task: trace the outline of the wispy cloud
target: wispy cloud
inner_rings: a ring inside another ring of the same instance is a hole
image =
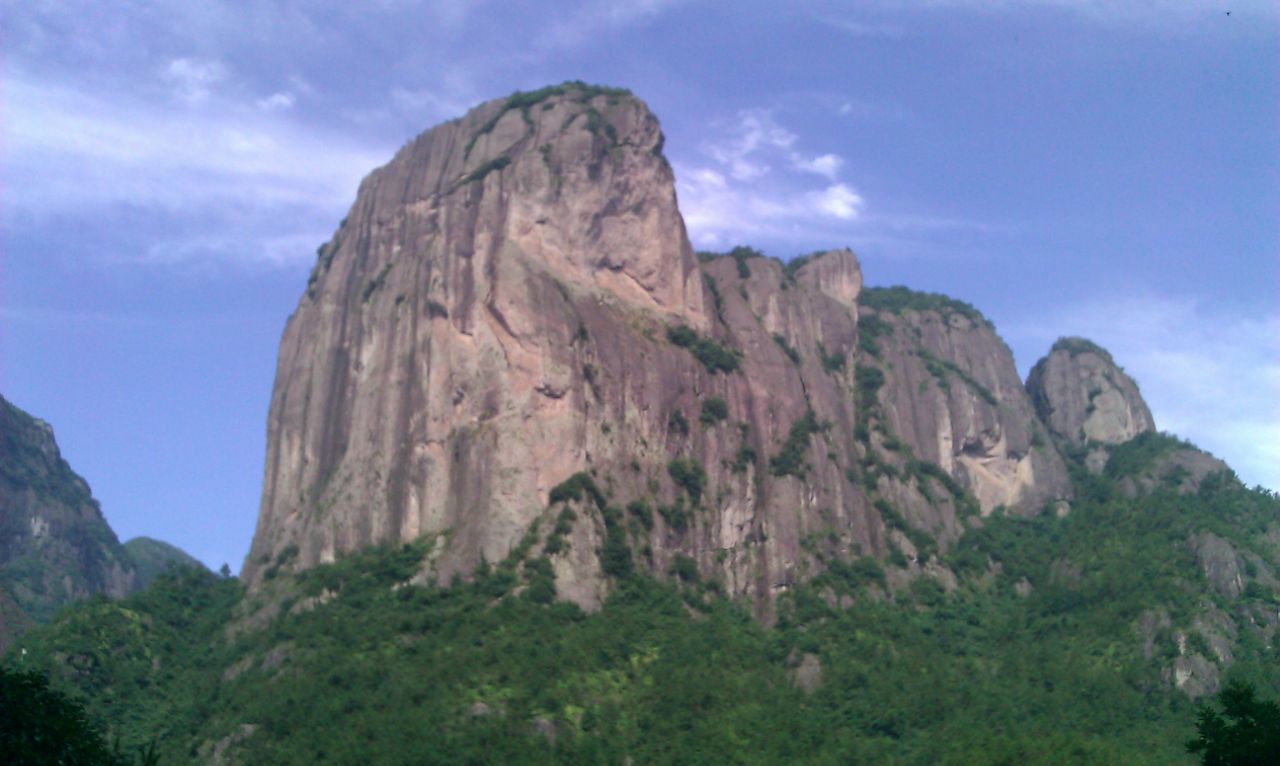
[[[1009,234],[1012,228],[945,215],[873,209],[856,183],[845,177],[846,159],[832,152],[809,153],[798,135],[783,125],[771,110],[747,109],[712,129],[715,138],[701,146],[697,154],[674,160],[680,205],[691,238],[697,246],[715,249],[746,241],[760,243],[764,240],[887,246],[898,255],[924,254],[938,250],[926,238],[958,231],[983,237]]]
[[[822,23],[840,30],[851,36],[861,38],[898,38],[902,36],[902,29],[897,25],[880,22],[871,22],[863,20],[829,16],[819,19]]]
[[[1108,349],[1139,384],[1160,429],[1177,434],[1227,461],[1246,482],[1280,490],[1280,315],[1252,316],[1209,307],[1195,301],[1148,297],[1119,297],[1098,301],[1025,322],[1002,327],[1010,342],[1047,348],[1060,335],[1086,336]]]
[[[797,169],[821,175],[831,180],[835,180],[841,167],[844,162],[842,158],[830,153],[811,158],[795,157],[794,164]]]
[[[449,67],[434,72],[430,86],[395,86],[390,91],[390,102],[399,114],[424,127],[430,124],[459,116],[484,99],[495,97],[501,94],[483,92],[467,70],[457,67]]]
[[[820,212],[831,217],[847,221],[856,220],[860,215],[864,203],[862,197],[845,183],[835,183],[818,192],[810,192],[808,196]]]
[[[257,106],[264,111],[271,111],[283,109],[289,109],[293,107],[296,101],[296,96],[290,92],[276,92],[265,98],[259,99],[256,102]]]
[[[743,110],[729,123],[721,126],[719,137],[702,146],[699,160],[677,163],[677,175],[682,211],[692,238],[702,246],[718,247],[747,238],[776,235],[800,225],[843,225],[859,220],[866,204],[862,196],[850,183],[839,179],[845,160],[834,153],[809,154],[801,151],[799,136],[782,126],[768,110]]]
[[[174,97],[188,104],[193,105],[204,103],[217,85],[226,79],[226,70],[223,64],[216,60],[187,58],[183,57],[169,61],[162,74],[163,79],[173,87]]]
[[[248,235],[239,231],[208,233],[193,232],[180,238],[160,238],[140,252],[132,252],[114,259],[153,265],[169,265],[206,264],[232,260],[245,265],[279,267],[314,260],[317,243],[327,240],[334,225],[325,219],[313,221],[316,225],[309,227],[301,220],[289,227],[289,233],[278,234],[270,227],[256,221]]]
[[[360,178],[391,155],[391,147],[368,147],[292,123],[286,115],[293,99],[277,93],[263,101],[242,103],[219,96],[206,86],[228,79],[225,68],[214,79],[199,67],[182,66],[183,78],[178,85],[184,108],[129,98],[119,93],[99,94],[30,79],[19,73],[9,73],[5,85],[6,182],[0,196],[7,220],[39,221],[55,216],[78,218],[101,216],[116,205],[153,211],[157,221],[174,215],[233,224],[245,238],[237,251],[258,254],[268,262],[280,261],[277,243],[294,237],[303,221],[308,238],[316,235],[316,219],[336,220],[350,203]],[[198,246],[200,235],[192,234],[195,242],[167,242],[170,262],[183,253],[208,257],[216,248]]]
[[[910,117],[910,113],[900,106],[874,103],[855,99],[842,100],[836,111],[840,116],[856,121],[889,121],[893,122],[906,120]]]
[[[534,39],[534,48],[545,51],[576,47],[590,41],[599,33],[646,22],[677,6],[684,4],[688,0],[588,0],[557,15],[561,18],[539,32]]]
[[[1221,2],[1191,2],[1186,0],[1017,0],[880,0],[877,4],[882,10],[907,11],[925,11],[939,9],[951,9],[977,12],[987,14],[1034,10],[1045,10],[1073,15],[1085,21],[1110,24],[1170,25],[1223,17],[1228,10],[1238,19],[1275,18],[1280,7],[1270,0],[1233,0],[1229,3]]]
[[[761,110],[746,110],[740,113],[728,136],[719,142],[704,145],[704,152],[723,166],[727,167],[732,177],[739,180],[751,180],[767,174],[771,168],[766,163],[771,150],[789,150],[796,140],[795,135],[779,126],[768,112]]]

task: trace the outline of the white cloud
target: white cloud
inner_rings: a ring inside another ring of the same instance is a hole
[[[695,163],[677,162],[677,185],[682,213],[693,240],[703,246],[718,247],[741,241],[780,235],[802,226],[815,233],[841,229],[859,220],[866,202],[851,185],[838,179],[844,160],[831,152],[810,156],[799,151],[800,137],[780,124],[769,110],[750,109],[739,112],[731,123],[720,125],[720,137],[701,146],[702,157]],[[824,180],[821,186],[814,186],[814,175]]]
[[[722,189],[726,187],[726,180],[723,175],[713,170],[703,168],[692,171],[693,181],[700,187],[712,189]]]
[[[447,87],[417,88],[395,87],[390,92],[391,103],[404,115],[425,124],[434,121],[453,118],[463,114],[477,103],[483,96],[476,97],[469,83],[455,82],[450,86],[450,82],[461,78],[445,77]]]
[[[776,124],[768,112],[761,110],[745,110],[739,113],[737,122],[732,128],[732,133],[720,142],[704,145],[703,150],[711,157],[726,168],[730,176],[739,181],[749,181],[763,177],[771,171],[770,165],[762,159],[769,149],[787,149],[795,142],[796,136]]]
[[[315,228],[281,234],[262,231],[193,234],[179,238],[166,238],[155,242],[140,253],[131,253],[115,260],[156,265],[206,264],[227,261],[234,261],[243,265],[281,267],[314,261],[317,244],[328,239],[332,232],[317,224]]]
[[[797,169],[818,174],[834,181],[843,162],[839,156],[832,154],[825,154],[811,159],[807,159],[799,156],[795,157],[794,162]]]
[[[288,79],[290,90],[294,93],[304,96],[309,96],[315,94],[315,88],[308,80],[298,75],[291,75]]]
[[[900,121],[907,120],[911,114],[901,106],[880,104],[855,99],[843,101],[837,109],[838,115],[858,121]]]
[[[783,162],[796,170],[821,175],[834,182],[844,161],[837,155],[828,153],[812,157],[806,156],[793,149],[798,141],[797,135],[778,124],[770,111],[758,109],[749,109],[740,112],[724,138],[717,142],[705,144],[702,151],[727,168],[733,178],[744,181],[757,179],[769,174],[775,163]]]
[[[772,181],[766,185],[733,183],[717,172],[704,168],[688,168],[677,164],[676,172],[681,211],[691,237],[698,245],[713,248],[744,241],[787,234],[801,227],[813,234],[829,234],[834,241],[839,230],[845,230],[860,219],[865,204],[861,196],[846,183],[836,183],[820,189],[805,190],[779,186]]]
[[[358,179],[390,155],[390,151],[352,145],[350,141],[296,126],[292,122],[232,103],[220,102],[217,109],[192,117],[142,102],[32,82],[11,74],[6,84],[5,138],[7,154],[5,167],[11,181],[21,180],[21,195],[10,182],[4,191],[7,208],[33,213],[68,213],[87,206],[119,203],[199,208],[222,196],[240,201],[330,203],[336,198],[350,199]]]
[[[1037,346],[1042,354],[1059,335],[1087,336],[1107,349],[1139,384],[1155,418],[1157,427],[1187,439],[1227,461],[1246,482],[1280,490],[1280,315],[1251,316],[1206,306],[1194,301],[1151,297],[1123,297],[1098,301],[1002,329],[1015,345]]]
[[[818,209],[825,214],[842,220],[849,221],[858,218],[864,203],[862,197],[844,183],[838,183],[830,186],[820,192],[811,194],[811,198]]]
[[[256,104],[261,110],[268,111],[293,108],[297,98],[291,92],[276,92],[268,97],[257,100]]]
[[[170,61],[162,73],[162,78],[172,86],[174,96],[183,102],[193,105],[204,103],[209,97],[214,87],[226,79],[227,75],[225,67],[218,61],[206,59],[179,58]]]

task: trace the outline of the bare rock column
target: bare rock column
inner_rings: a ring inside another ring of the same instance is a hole
[[[1039,416],[1057,440],[1073,448],[1087,450],[1086,465],[1096,473],[1105,465],[1107,453],[1106,447],[1121,444],[1142,433],[1155,431],[1154,420],[1134,381],[1116,364],[1108,352],[1090,341],[1080,338],[1062,338],[1056,342],[1047,356],[1038,361],[1030,373],[1026,385]]]

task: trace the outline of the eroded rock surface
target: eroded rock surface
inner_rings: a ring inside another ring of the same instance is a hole
[[[320,255],[313,280],[284,332],[270,418],[262,512],[245,573],[250,581],[287,550],[296,566],[308,566],[361,546],[448,530],[448,550],[439,560],[440,577],[469,572],[479,559],[500,560],[545,512],[550,490],[576,472],[589,469],[619,504],[634,500],[687,512],[658,515],[648,550],[654,567],[663,571],[674,551],[684,551],[705,567],[722,569],[734,592],[766,592],[792,581],[803,535],[834,524],[848,543],[874,551],[879,540],[862,498],[843,477],[852,426],[851,366],[825,371],[816,346],[822,342],[828,358],[854,352],[859,266],[848,250],[824,254],[793,274],[762,258],[744,275],[731,258],[699,268],[685,235],[657,122],[640,101],[626,93],[570,86],[518,104],[497,100],[422,135],[365,181],[349,217]],[[584,569],[603,533],[600,520],[588,518],[556,566],[568,595],[589,607],[599,599],[598,575]],[[772,476],[768,461],[812,407],[832,424],[800,441],[806,464],[787,475]],[[706,475],[698,497],[675,485],[669,467],[675,458],[695,462]],[[725,406],[723,419],[702,420],[703,403],[714,398]],[[797,349],[795,362],[773,338],[776,334]],[[718,349],[733,366],[726,370],[710,359]]]
[[[308,567],[369,544],[437,536],[429,576],[444,581],[516,551],[547,558],[558,596],[592,609],[603,602],[611,575],[629,567],[717,580],[732,595],[753,599],[767,618],[773,597],[820,570],[831,557],[904,558],[898,572],[955,580],[934,555],[962,534],[967,519],[1002,507],[1027,514],[1070,498],[1065,466],[1015,372],[1008,349],[978,312],[908,297],[903,310],[864,297],[861,266],[848,249],[817,253],[785,264],[742,251],[728,257],[695,258],[685,234],[657,121],[640,100],[623,91],[568,84],[487,103],[418,137],[365,180],[347,219],[320,252],[309,285],[284,331],[271,407],[261,517],[243,575],[255,587],[268,569]]]
[[[1063,338],[1056,342],[1048,355],[1037,363],[1029,375],[1027,386],[1039,416],[1056,437],[1073,446],[1083,446],[1093,443],[1114,445],[1126,442],[1141,433],[1155,430],[1154,420],[1134,381],[1116,364],[1108,352],[1087,340],[1079,338]]]
[[[935,464],[976,497],[984,515],[1001,506],[1018,513],[1038,512],[1046,503],[1070,498],[1070,484],[1063,458],[1045,435],[1016,370],[1011,353],[986,319],[970,306],[941,296],[890,288],[871,295],[862,312],[872,320],[864,325],[866,358],[883,373],[884,383],[876,401],[882,415],[883,433],[872,437],[880,447],[903,441],[912,457]]]

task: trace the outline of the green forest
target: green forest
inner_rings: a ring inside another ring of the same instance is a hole
[[[1186,748],[1209,709],[1173,686],[1168,668],[1176,657],[1197,652],[1220,670],[1223,684],[1244,683],[1264,700],[1280,698],[1280,649],[1261,638],[1280,601],[1261,561],[1275,561],[1280,498],[1221,474],[1190,494],[1165,487],[1135,499],[1120,492],[1118,471],[1077,477],[1078,499],[1069,516],[989,517],[941,556],[960,584],[949,590],[926,576],[890,594],[881,565],[869,559],[830,562],[826,572],[781,597],[773,625],[764,625],[691,567],[663,580],[615,566],[609,601],[594,615],[549,598],[550,565],[521,545],[506,559],[447,586],[410,584],[432,542],[369,550],[297,574],[281,571],[263,596],[247,597],[237,580],[194,569],[171,570],[138,595],[119,601],[97,598],[66,609],[49,625],[23,636],[5,660],[10,670],[47,675],[56,691],[77,702],[124,753],[152,747],[152,763],[220,762],[226,752],[245,764],[780,764],[1169,764],[1201,762]],[[1245,564],[1245,587],[1233,596],[1214,588],[1187,541],[1206,532],[1231,541]],[[1226,614],[1236,634],[1229,666],[1213,651],[1214,634],[1199,615]],[[1151,439],[1115,456],[1124,471],[1143,464]],[[579,514],[595,513],[590,490],[559,498]]]

